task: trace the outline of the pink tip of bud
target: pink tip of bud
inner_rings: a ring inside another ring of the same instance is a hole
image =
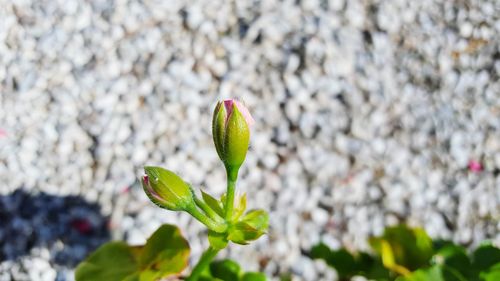
[[[232,111],[233,105],[233,104],[235,100],[233,99],[226,99],[228,100],[224,100],[224,105],[226,110],[229,116]]]
[[[253,118],[247,108],[240,102],[235,99],[226,99],[228,100],[224,100],[224,104],[227,114],[227,118],[231,115],[233,107],[233,104],[235,104],[240,112],[241,112],[247,123],[250,128],[254,123],[255,122]]]
[[[474,173],[481,172],[483,168],[483,167],[480,162],[474,160],[470,160],[472,161],[469,161],[468,167],[471,172],[476,172]]]
[[[154,190],[149,181],[149,176],[147,175],[143,175],[142,179],[144,184],[150,195],[154,197],[155,199],[159,201],[163,201],[163,198]]]

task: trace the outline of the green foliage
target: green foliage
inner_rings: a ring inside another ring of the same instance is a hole
[[[163,225],[148,239],[145,245],[141,246],[130,246],[123,242],[111,242],[104,244],[79,265],[76,270],[75,277],[76,281],[153,281],[162,278],[179,274],[187,265],[190,250],[188,243],[182,236],[178,228],[172,225]]]
[[[249,211],[243,216],[246,209],[246,194],[238,197],[234,206],[234,212],[228,228],[225,233],[217,233],[213,231],[208,231],[208,238],[211,246],[216,249],[222,249],[226,247],[229,241],[231,241],[238,244],[245,245],[257,239],[267,232],[269,218],[266,211],[258,209]],[[219,200],[203,192],[202,193],[204,202],[217,212],[222,212],[226,198],[223,194]]]
[[[138,266],[137,257],[131,247],[122,242],[111,242],[103,245],[76,268],[75,278],[77,281],[110,280],[124,280],[128,279],[133,280],[134,276],[137,277]]]
[[[223,205],[216,199],[207,193],[203,191],[201,191],[202,193],[202,197],[205,203],[216,212],[219,216],[223,217],[224,216]]]
[[[209,267],[211,273],[213,277],[218,278],[225,281],[238,280],[241,273],[241,269],[239,265],[234,261],[226,259],[226,260],[215,261],[211,263]]]
[[[484,271],[487,270],[494,265],[500,263],[500,250],[492,245],[485,244],[476,249],[473,254],[473,259],[472,263],[474,268],[480,271]]]
[[[341,280],[348,280],[354,276],[363,276],[371,280],[422,281],[487,281],[500,280],[500,249],[488,244],[481,245],[469,256],[465,248],[447,241],[432,241],[422,229],[416,228],[410,228],[404,225],[400,225],[393,227],[388,227],[382,236],[369,239],[374,254],[362,253],[352,253],[345,249],[331,250],[322,242],[311,249],[311,256],[316,259],[321,259],[336,270]]]
[[[500,280],[500,263],[498,263],[496,264],[488,269],[489,270],[483,271],[480,274],[480,276],[481,280],[488,281],[496,281]]]
[[[422,269],[420,269],[411,274],[406,277],[401,277],[397,278],[397,281],[431,281],[429,280],[438,281],[444,281],[443,277],[443,273],[441,267],[437,266],[431,266],[433,267]]]
[[[345,249],[335,250],[330,250],[325,244],[321,243],[312,248],[311,252],[311,256],[316,259],[321,259],[325,260],[327,264],[336,269],[340,279],[349,279],[354,276],[359,275],[374,279],[385,280],[389,278],[389,272],[382,264],[381,260],[366,253],[361,252],[359,253],[351,253]]]
[[[244,272],[241,268],[239,264],[232,260],[226,259],[212,262],[209,266],[207,270],[205,270],[199,280],[202,281],[266,281],[267,277],[263,273],[255,272]]]
[[[256,240],[261,236],[266,233],[268,226],[268,215],[265,211],[261,210],[252,210],[247,213],[242,219],[229,227],[227,239],[235,243],[245,245],[252,241]]]
[[[432,241],[422,229],[416,228],[409,228],[403,225],[399,225],[394,227],[389,227],[385,229],[384,234],[380,237],[373,237],[369,242],[375,252],[380,256],[385,267],[399,274],[404,275],[427,264],[432,256],[433,250]]]
[[[455,269],[460,275],[464,277],[468,280],[473,278],[473,276],[477,274],[473,270],[471,262],[464,247],[448,242],[443,246],[437,249],[433,257],[433,263],[438,264],[449,269],[450,272],[446,272],[447,275],[454,274]]]

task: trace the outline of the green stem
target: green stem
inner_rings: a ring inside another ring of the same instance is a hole
[[[185,280],[187,281],[197,281],[201,274],[210,263],[220,250],[214,248],[210,246],[202,255],[200,259],[196,265],[193,269],[190,276]]]
[[[227,229],[227,225],[224,223],[218,223],[214,221],[208,217],[194,206],[192,207],[187,209],[186,211],[199,221],[209,228],[211,230],[218,233],[224,233]]]
[[[227,186],[225,209],[226,208],[225,218],[227,222],[230,222],[233,216],[234,202],[236,183],[238,172],[239,167],[235,169],[233,168],[227,169]]]
[[[223,218],[216,213],[211,207],[202,200],[198,199],[200,198],[195,197],[194,199],[197,206],[201,208],[211,219],[219,223],[224,223],[224,222]]]

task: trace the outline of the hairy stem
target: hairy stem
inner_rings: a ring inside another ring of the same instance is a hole
[[[194,199],[197,206],[201,208],[211,219],[219,223],[224,223],[224,222],[223,218],[216,213],[211,207],[202,200],[198,199],[200,198],[195,197]]]
[[[193,269],[190,276],[185,280],[188,281],[197,281],[199,278],[201,274],[214,258],[220,250],[214,248],[210,246],[202,255],[200,259]]]
[[[226,231],[228,226],[224,223],[219,223],[214,221],[208,217],[194,206],[189,208],[186,211],[199,221],[209,228],[211,230],[218,233],[222,233]]]
[[[227,190],[226,194],[225,211],[225,218],[227,222],[231,221],[233,215],[234,203],[235,192],[238,169],[228,169],[227,172]]]

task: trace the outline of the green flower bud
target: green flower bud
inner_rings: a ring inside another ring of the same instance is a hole
[[[237,171],[244,161],[245,159],[249,144],[250,136],[250,128],[254,121],[246,108],[239,102],[233,99],[229,99],[218,103],[214,111],[212,127],[214,143],[219,156],[228,170],[229,171]]]
[[[175,211],[184,210],[194,205],[193,193],[189,185],[173,172],[159,167],[153,167],[149,166],[144,168],[145,174],[142,179],[143,189],[151,201],[162,208]]]

